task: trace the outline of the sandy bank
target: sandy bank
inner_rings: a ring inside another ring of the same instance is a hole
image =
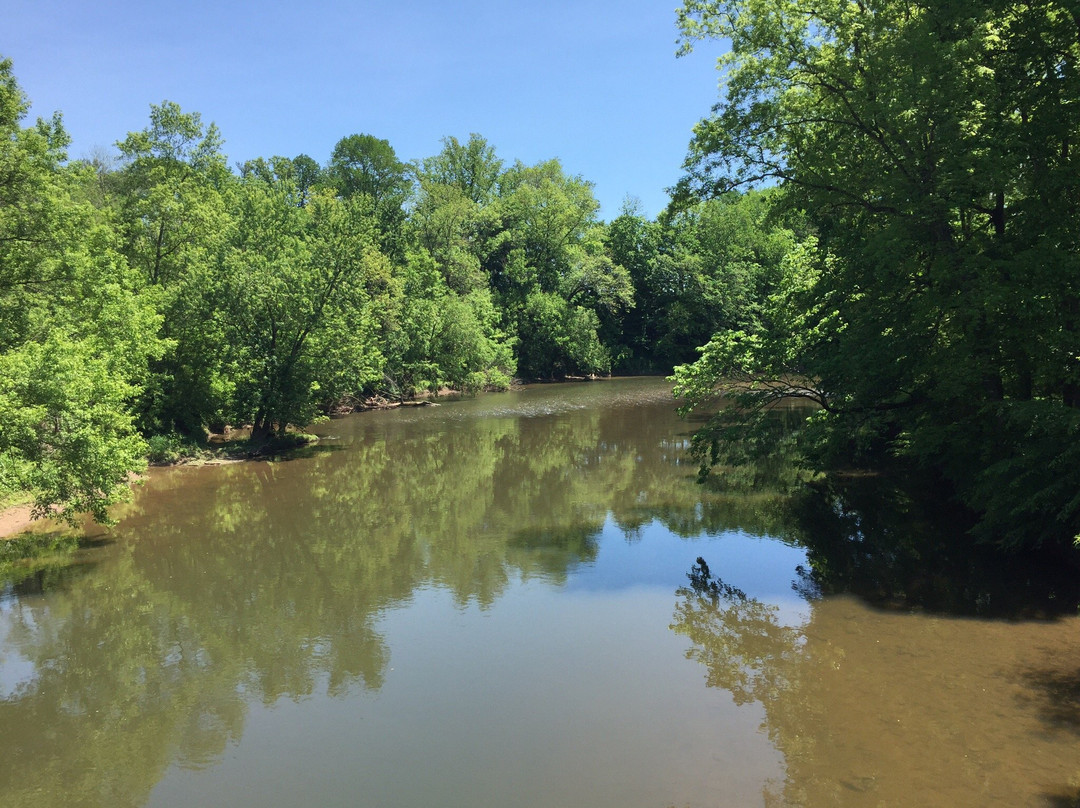
[[[14,537],[33,528],[37,529],[42,526],[52,526],[56,524],[48,520],[32,520],[30,505],[19,505],[0,510],[0,540]]]

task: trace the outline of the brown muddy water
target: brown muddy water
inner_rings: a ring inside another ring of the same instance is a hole
[[[155,472],[115,527],[68,565],[0,585],[0,806],[591,806],[902,806],[1073,805],[1080,794],[1080,620],[1038,609],[999,615],[983,607],[996,595],[962,584],[971,613],[826,592],[827,563],[800,544],[806,535],[778,494],[722,494],[696,485],[686,434],[662,379],[531,387],[433,407],[355,415],[320,426],[327,439],[309,456],[287,461]]]

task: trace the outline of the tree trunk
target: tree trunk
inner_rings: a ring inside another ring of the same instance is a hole
[[[1066,383],[1063,387],[1062,399],[1065,406],[1073,408],[1080,408],[1080,385],[1073,383]]]
[[[272,436],[273,426],[272,422],[267,418],[264,412],[260,411],[256,416],[253,422],[250,440],[251,444],[258,444],[265,443]]]

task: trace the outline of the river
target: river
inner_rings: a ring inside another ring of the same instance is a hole
[[[814,529],[793,519],[789,498],[762,489],[739,494],[699,486],[687,451],[689,434],[662,379],[617,379],[591,384],[542,385],[429,407],[357,414],[320,425],[321,445],[293,460],[153,471],[113,529],[99,529],[70,562],[0,586],[0,805],[7,806],[499,806],[648,808],[736,806],[1073,805],[1080,795],[1080,618],[1052,587],[1038,604],[996,608],[1015,588],[943,580],[950,567],[922,556],[901,575],[880,573],[880,560],[807,546]],[[825,516],[852,522],[850,507],[826,496]],[[842,587],[857,568],[879,570],[871,585]],[[844,547],[867,539],[849,532]]]

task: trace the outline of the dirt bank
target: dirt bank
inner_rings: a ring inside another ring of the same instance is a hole
[[[10,538],[28,530],[32,527],[36,529],[40,526],[54,526],[55,523],[48,520],[33,520],[31,514],[31,505],[17,505],[0,510],[0,540]]]

